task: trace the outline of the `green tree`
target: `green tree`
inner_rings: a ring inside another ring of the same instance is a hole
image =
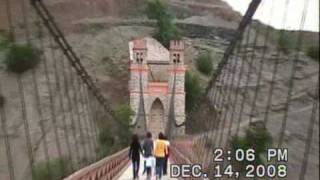
[[[147,7],[146,12],[149,19],[153,19],[157,20],[164,16],[169,16],[167,6],[167,2],[163,0],[147,0]]]
[[[170,40],[174,40],[180,39],[180,33],[177,28],[173,20],[173,16],[169,13],[168,7],[166,1],[162,0],[148,0],[147,3],[147,9],[146,11],[148,18],[157,20],[157,31],[154,37],[166,47],[168,48],[169,46]]]
[[[186,108],[187,112],[191,112],[192,109],[195,108],[196,103],[198,99],[199,99],[202,94],[202,90],[200,84],[199,78],[197,75],[190,73],[192,72],[187,71],[185,77],[185,81],[186,99]]]
[[[201,72],[206,75],[210,75],[212,73],[213,69],[213,60],[210,52],[204,52],[206,53],[201,53],[197,59],[196,61],[197,69]]]

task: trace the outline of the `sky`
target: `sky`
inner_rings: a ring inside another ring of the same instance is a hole
[[[263,0],[256,14],[255,13],[254,19],[257,19],[278,29],[282,29],[295,30],[302,29],[306,30],[319,32],[319,0]],[[223,0],[231,5],[234,10],[238,11],[242,14],[245,13],[251,0]],[[306,3],[308,8],[307,12],[306,19],[304,26],[300,29],[303,9]],[[284,10],[286,6],[287,1],[289,2],[288,9],[287,20],[283,24],[284,14]]]

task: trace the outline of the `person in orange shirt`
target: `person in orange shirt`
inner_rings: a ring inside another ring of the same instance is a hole
[[[168,136],[164,136],[164,140],[166,141],[167,145],[167,151],[165,155],[165,159],[163,167],[163,175],[167,175],[168,163],[169,154],[170,148],[170,143],[167,137]]]
[[[157,140],[155,140],[154,151],[154,155],[156,159],[156,173],[157,179],[161,179],[162,177],[166,154],[168,154],[168,144],[164,137],[163,133],[159,133],[159,136]]]

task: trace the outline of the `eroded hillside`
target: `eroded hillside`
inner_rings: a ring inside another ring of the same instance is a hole
[[[96,0],[92,1],[82,0],[50,0],[45,2],[67,39],[81,59],[82,62],[105,96],[115,105],[128,102],[128,62],[129,56],[128,42],[137,37],[152,36],[155,30],[154,21],[148,20],[144,13],[145,5],[143,0]],[[194,0],[190,1],[178,0],[170,0],[168,4],[177,17],[176,21],[184,36],[183,39],[186,44],[186,62],[188,69],[199,75],[201,79],[202,86],[205,87],[210,77],[205,76],[198,72],[195,66],[195,60],[199,53],[206,51],[210,51],[215,54],[214,61],[216,67],[230,41],[241,18],[240,14],[234,11],[226,4],[219,0]],[[312,99],[317,98],[314,93],[319,68],[318,63],[303,55],[298,64],[298,72],[295,78],[296,82],[293,91],[293,105],[290,110],[289,119],[296,122],[286,131],[287,145],[295,152],[297,146],[301,146],[302,140],[306,138],[300,134],[301,127],[307,127],[303,118],[309,115]],[[4,97],[10,100],[6,106],[8,118],[10,116],[9,135],[12,140],[13,151],[20,155],[14,158],[17,169],[18,179],[23,179],[27,174],[27,154],[23,144],[24,139],[21,115],[14,110],[20,108],[16,80],[16,76],[7,72],[2,61],[5,55],[1,54],[0,59],[0,81]],[[268,55],[269,60],[265,67],[260,84],[254,83],[258,74],[259,60],[252,63],[255,68],[248,85],[243,78],[240,83],[242,90],[247,89],[248,95],[244,106],[246,110],[245,117],[253,116],[256,120],[260,118],[257,114],[262,113],[266,100],[267,91],[261,91],[258,100],[257,107],[253,115],[249,111],[256,86],[269,88],[272,69],[273,45],[270,41]],[[275,123],[271,123],[269,128],[273,130],[275,137],[277,131],[276,123],[280,120],[276,115],[283,111],[283,103],[288,86],[290,57],[285,56],[280,64],[280,72],[277,79],[274,101],[271,107]],[[21,79],[26,87],[25,92],[28,101],[27,108],[32,112],[27,116],[30,120],[32,135],[36,140],[33,147],[38,160],[43,160],[44,156],[42,144],[43,139],[37,119],[36,111],[33,107],[35,103],[32,98],[33,88],[27,85],[32,83],[32,73],[27,71]],[[39,64],[36,70],[39,83],[40,95],[43,102],[42,106],[46,109],[44,116],[47,121],[51,118],[48,90],[45,84],[45,74],[43,64]],[[12,14],[17,39],[24,39],[24,28],[20,0],[13,0],[11,8],[17,13]],[[45,123],[50,152],[56,157],[57,151],[54,145],[54,134],[50,120]],[[5,0],[0,0],[0,29],[6,31],[8,27]],[[53,67],[54,62],[50,53],[49,35],[44,38],[49,65],[49,77],[54,79],[55,73]],[[37,19],[32,14],[31,6],[28,7],[32,16],[28,19],[29,26],[32,30],[31,36],[37,41],[36,35],[38,31],[34,25]],[[1,145],[0,173],[0,179],[7,178],[1,172],[6,172],[4,154],[4,149]],[[317,157],[319,148],[318,139],[314,138],[313,156]],[[81,139],[80,134],[76,134],[83,147],[89,144],[88,137]],[[67,127],[60,123],[58,133],[62,137],[64,128],[73,129],[69,123]],[[314,158],[313,165],[311,171],[314,172],[319,166],[318,158]],[[293,158],[292,170],[297,170],[296,165],[301,159]],[[248,60],[240,59],[238,63],[243,62],[248,69]],[[56,104],[57,118],[61,118],[58,104]],[[52,81],[53,93],[57,93],[54,80]],[[319,129],[316,129],[315,137],[319,136]],[[258,57],[262,52],[255,52]],[[59,69],[61,76],[64,69]],[[310,179],[317,175],[311,174]],[[240,73],[236,70],[235,74]]]

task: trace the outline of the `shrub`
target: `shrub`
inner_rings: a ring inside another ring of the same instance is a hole
[[[119,106],[118,106],[115,112],[115,116],[117,121],[119,124],[118,132],[119,140],[119,145],[123,147],[128,146],[129,143],[131,138],[132,132],[130,128],[131,118],[134,113],[130,106],[126,105],[121,105]]]
[[[187,112],[191,112],[192,109],[195,108],[195,107],[198,97],[199,99],[202,93],[202,90],[200,84],[199,78],[198,76],[191,73],[192,72],[187,71],[185,77],[185,81],[186,99],[186,108]]]
[[[33,47],[29,45],[11,45],[8,50],[5,62],[6,65],[8,70],[15,73],[22,73],[34,67],[39,63],[40,59],[40,55],[38,50],[37,50]]]
[[[289,32],[281,32],[280,30],[280,33],[278,41],[278,46],[281,51],[286,54],[288,54],[290,50],[292,50],[293,49],[295,44],[293,38],[293,36],[290,36]]]
[[[60,180],[67,176],[71,171],[70,164],[71,163],[67,161],[66,158],[56,158],[58,159],[53,159],[48,162],[47,161],[43,161],[36,164],[34,170],[34,175],[33,180],[42,180],[47,179],[56,180]]]
[[[104,129],[100,131],[99,138],[99,142],[104,145],[107,145],[112,146],[114,143],[114,137],[113,139],[112,134],[109,129],[111,128],[104,128]]]
[[[88,29],[90,33],[94,34],[104,29],[105,28],[103,24],[97,23],[92,23],[88,25]]]
[[[309,47],[307,50],[307,55],[314,60],[319,62],[319,46],[311,46],[313,47]]]
[[[210,75],[212,73],[213,69],[213,64],[212,57],[210,52],[208,52],[204,53],[200,54],[200,55],[197,59],[196,61],[197,69],[201,72],[206,75]]]
[[[5,35],[0,34],[0,51],[5,49],[9,47],[10,43],[9,37],[8,39]]]
[[[115,139],[111,131],[110,132],[110,128],[102,128],[104,129],[100,129],[99,134],[99,138],[100,148],[98,153],[100,158],[102,158],[110,154],[111,154],[111,152],[115,142]]]
[[[255,164],[264,164],[262,157],[262,156],[267,149],[272,143],[272,137],[271,135],[265,126],[264,123],[259,121],[260,122],[256,122],[250,123],[249,127],[246,133],[245,137],[234,137],[231,141],[231,146],[233,151],[235,151],[239,149],[247,150],[251,148],[255,150],[256,157]],[[243,162],[243,164],[247,164],[250,162]]]
[[[164,0],[148,0],[147,3],[147,9],[146,11],[148,18],[157,20],[157,31],[154,37],[167,48],[169,47],[170,40],[176,40],[180,39],[180,33],[177,28],[174,22],[173,21],[173,17],[169,12],[167,4]]]
[[[109,155],[113,152],[128,146],[132,134],[131,130],[129,126],[131,122],[131,117],[133,114],[133,112],[129,105],[121,105],[116,108],[115,113],[115,119],[117,124],[116,125],[108,124],[109,125],[105,124],[101,127],[100,125],[99,135],[99,139],[100,147],[98,151],[99,157],[103,158],[104,157]],[[115,128],[110,128],[110,126],[112,126]]]
[[[4,106],[5,100],[4,96],[0,94],[0,108],[2,108]]]
[[[255,152],[259,154],[264,152],[272,142],[272,137],[270,133],[268,131],[263,122],[252,122],[254,123],[250,123],[249,127],[246,133],[246,138],[248,141],[249,145],[253,147],[255,150]]]

